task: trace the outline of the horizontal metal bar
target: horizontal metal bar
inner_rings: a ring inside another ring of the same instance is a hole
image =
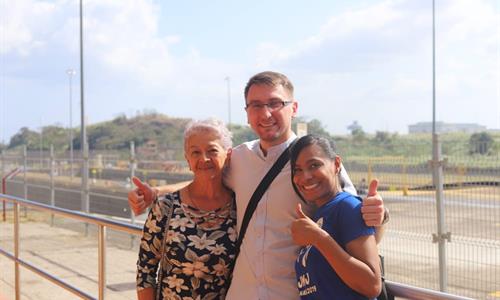
[[[29,263],[20,259],[16,259],[15,256],[7,252],[0,248],[0,253],[15,262],[17,261],[20,265],[57,285],[74,294],[84,299],[88,299],[95,300],[95,298],[88,294],[71,285],[56,277],[51,275]]]
[[[112,195],[99,193],[90,192],[89,195],[97,196],[102,197],[106,197],[112,199],[122,200],[126,201],[128,199],[125,197],[116,196]]]
[[[60,191],[64,192],[73,193],[81,194],[81,190],[70,189],[58,187],[55,187],[54,190],[56,191]]]
[[[7,179],[6,182],[11,183],[23,184],[24,182],[21,180]]]
[[[26,186],[29,187],[34,187],[38,188],[45,189],[49,190],[50,188],[50,186],[40,185],[38,184],[26,183]]]
[[[93,216],[85,213],[52,206],[32,201],[9,195],[0,194],[0,199],[3,199],[11,203],[17,203],[23,206],[29,207],[40,211],[44,211],[52,214],[64,216],[81,221],[91,224],[100,225],[105,226],[114,230],[137,235],[142,235],[142,227],[135,225],[117,221],[105,218]]]
[[[441,292],[417,287],[394,282],[387,280],[385,282],[387,286],[388,292],[392,294],[397,297],[414,300],[475,300],[470,298]]]
[[[125,197],[115,196],[113,195],[100,193],[90,192],[89,195],[99,196],[106,197],[113,199],[122,200],[126,200],[126,198]],[[55,187],[54,190],[56,191],[60,191],[81,194],[81,190],[63,188],[59,187]],[[45,189],[50,189],[50,186],[48,186],[36,184],[27,183],[26,186],[31,187],[35,187]],[[23,184],[23,181],[7,180],[7,182],[12,183]]]

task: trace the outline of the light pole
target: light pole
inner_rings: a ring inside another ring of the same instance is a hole
[[[230,78],[228,75],[225,79],[227,82],[227,88],[228,106],[228,128],[231,132],[231,100],[230,83]]]
[[[433,235],[433,243],[438,243],[439,271],[439,283],[441,292],[447,292],[447,274],[446,251],[446,241],[451,242],[451,232],[446,232],[445,219],[444,192],[444,184],[443,169],[445,161],[442,157],[441,146],[439,139],[438,130],[436,126],[436,63],[435,46],[436,42],[435,37],[435,0],[432,0],[432,144],[433,148],[432,155],[433,177],[433,181],[436,191],[436,205],[437,227],[437,233]]]
[[[73,158],[74,160],[73,151],[73,137],[72,116],[72,78],[76,73],[77,72],[73,69],[70,68],[66,70],[66,74],[68,75],[69,83],[69,134],[70,156],[70,174],[71,182],[73,179]]]
[[[80,7],[80,63],[80,82],[81,114],[81,140],[82,160],[83,158],[82,167],[82,209],[85,213],[89,213],[89,194],[88,175],[89,169],[88,152],[88,148],[86,128],[85,122],[84,95],[84,72],[83,49],[83,7],[82,0],[79,1]],[[88,234],[88,224],[86,224],[86,234]]]

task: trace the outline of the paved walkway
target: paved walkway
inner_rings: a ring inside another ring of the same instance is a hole
[[[85,236],[85,226],[78,222],[56,218],[54,226],[50,226],[50,222],[48,217],[30,211],[27,218],[23,218],[20,228],[21,239],[20,258],[32,264],[87,293],[97,297],[98,286],[97,231],[95,227],[89,226],[89,234]],[[107,282],[106,299],[136,299],[135,284],[135,264],[137,259],[138,245],[138,237],[133,238],[127,234],[108,231],[107,248]],[[21,279],[21,298],[37,300],[78,299],[78,297],[27,269],[20,267]],[[14,284],[14,265],[12,261],[0,254],[0,300],[14,299],[15,295]],[[0,222],[0,248],[13,254],[13,228],[12,219],[5,222]]]

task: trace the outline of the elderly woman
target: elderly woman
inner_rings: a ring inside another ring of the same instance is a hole
[[[137,265],[137,287],[139,299],[186,299],[224,299],[226,292],[225,284],[229,277],[228,265],[234,257],[235,243],[237,237],[235,229],[236,219],[234,193],[223,185],[222,180],[224,167],[231,150],[231,134],[221,121],[210,119],[208,120],[191,122],[187,127],[184,134],[184,145],[185,157],[194,176],[193,181],[182,189],[158,198],[150,212],[144,227]],[[160,264],[160,270],[157,276],[157,269]]]
[[[318,207],[312,220],[302,212],[301,205],[297,205],[297,219],[292,222],[292,236],[295,243],[302,246],[295,264],[297,283],[301,299],[367,299],[377,297],[381,289],[381,277],[378,253],[374,233],[374,228],[365,225],[361,215],[361,198],[343,191],[339,178],[341,159],[332,149],[328,140],[312,135],[306,135],[298,140],[291,151],[292,181],[296,190],[304,200]]]

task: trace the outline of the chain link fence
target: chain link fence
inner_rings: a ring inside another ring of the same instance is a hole
[[[445,281],[445,290],[451,293],[481,299],[495,299],[500,297],[500,157],[496,155],[483,156],[475,155],[454,154],[444,157],[443,164],[443,234],[439,236],[437,231],[439,219],[436,185],[433,179],[432,156],[409,156],[360,158],[345,156],[344,163],[359,192],[364,194],[371,179],[379,179],[379,191],[384,199],[385,204],[390,210],[391,220],[386,227],[386,233],[379,249],[385,257],[387,277],[391,280],[430,289],[440,290],[440,282]],[[440,258],[438,246],[440,240],[443,240],[444,260]],[[443,268],[444,277],[439,273]]]
[[[366,194],[370,179],[379,178],[379,191],[390,211],[391,220],[386,226],[386,232],[379,251],[385,256],[386,274],[389,280],[440,291],[444,280],[444,290],[450,293],[481,299],[494,299],[500,297],[500,155],[467,155],[458,145],[444,145],[446,155],[443,160],[442,233],[438,234],[439,217],[436,188],[431,155],[416,155],[413,147],[409,148],[406,155],[371,157],[349,156],[348,151],[343,157],[343,162],[360,194]],[[90,152],[89,162],[89,212],[136,220],[131,215],[126,198],[130,185],[131,176],[137,176],[153,185],[169,184],[191,179],[185,162],[155,160],[149,157],[136,156],[132,148],[131,153]],[[83,203],[81,170],[85,161],[77,154],[71,163],[67,154],[54,156],[49,153],[35,151],[28,153],[3,153],[0,157],[0,169],[2,177],[15,168],[20,167],[21,171],[7,182],[7,193],[65,208],[80,210],[85,207]],[[440,242],[444,250],[444,257],[439,251]]]

